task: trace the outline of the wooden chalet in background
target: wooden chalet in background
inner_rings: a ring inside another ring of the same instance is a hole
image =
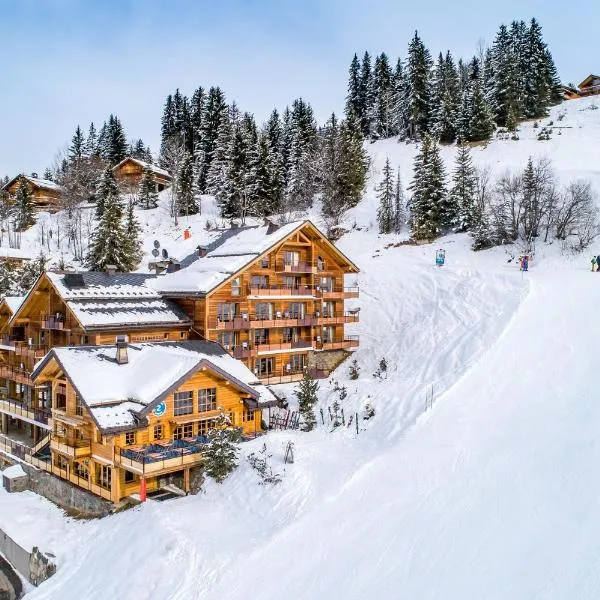
[[[124,193],[134,193],[138,190],[144,171],[148,170],[151,172],[156,185],[156,191],[160,192],[170,185],[172,180],[171,176],[166,170],[161,168],[156,165],[142,161],[132,157],[128,157],[123,160],[113,168],[114,175]]]
[[[563,86],[563,96],[565,100],[575,99],[595,95],[600,95],[600,76],[591,74],[581,82],[577,88],[574,88],[570,86]]]
[[[37,210],[54,212],[59,209],[61,191],[61,187],[53,181],[42,179],[21,174],[15,177],[4,186],[3,190],[7,191],[11,196],[15,195],[18,188],[22,181],[24,181],[32,195],[33,204]]]

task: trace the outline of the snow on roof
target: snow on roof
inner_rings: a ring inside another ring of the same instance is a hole
[[[31,260],[31,255],[24,250],[17,248],[13,248],[2,246],[0,249],[0,258],[14,258],[18,259]]]
[[[203,361],[222,373],[227,378],[231,378],[252,389],[260,404],[277,400],[272,392],[265,386],[259,383],[255,375],[240,361],[232,357],[217,343],[205,341],[172,342],[128,344],[128,363],[119,365],[116,361],[116,346],[70,347],[56,347],[35,367],[34,378],[40,372],[50,356],[55,355],[67,375],[102,428],[118,427],[135,423],[125,414],[133,410],[139,412],[156,400]]]
[[[282,241],[307,221],[296,221],[282,226],[268,234],[268,224],[256,227],[245,227],[227,230],[221,237],[211,244],[205,257],[197,259],[187,267],[177,272],[161,276],[152,284],[160,291],[164,293],[177,293],[186,292],[203,294],[213,289],[232,275],[243,268],[274,245]]]
[[[8,479],[15,479],[27,476],[27,474],[24,470],[20,464],[16,464],[9,467],[2,471],[2,475]]]
[[[24,177],[34,185],[40,188],[56,191],[61,191],[61,186],[54,182],[50,180],[38,178],[33,177],[24,175]]]
[[[131,161],[142,166],[142,168],[149,170],[156,174],[161,175],[170,179],[171,179],[170,173],[166,170],[156,165],[141,160],[133,157],[128,157],[116,165],[113,169],[114,170],[116,169],[126,162]]]
[[[6,303],[13,314],[16,313],[19,308],[23,302],[26,296],[6,296],[2,299]]]
[[[134,298],[138,299],[145,298],[159,298],[160,296],[154,288],[149,285],[149,281],[155,278],[155,274],[131,273],[117,273],[112,275],[102,272],[60,273],[47,272],[47,275],[59,293],[65,300],[92,299],[96,298],[115,299]]]
[[[187,314],[173,302],[163,299],[137,299],[113,300],[73,300],[66,303],[83,326],[87,328],[106,326],[137,325],[149,324],[153,325],[162,324],[190,324],[191,322]]]

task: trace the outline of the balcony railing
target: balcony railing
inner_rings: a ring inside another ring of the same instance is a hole
[[[299,285],[296,287],[281,285],[253,286],[251,284],[248,288],[248,295],[259,297],[277,297],[281,296],[304,297],[315,297],[315,287],[310,285]]]
[[[316,349],[321,350],[348,350],[359,346],[359,336],[347,336],[343,338],[325,339],[318,340],[315,344]]]
[[[122,466],[131,468],[142,474],[151,474],[189,464],[196,463],[202,460],[202,453],[206,448],[208,441],[207,436],[198,436],[191,438],[186,438],[163,443],[157,443],[141,447],[120,448],[116,459]]]
[[[359,298],[359,287],[342,287],[340,286],[324,287],[316,286],[316,296],[320,298],[341,299]]]
[[[298,339],[300,340],[287,341],[273,343],[267,342],[260,344],[242,343],[242,345],[236,347],[232,350],[234,358],[247,358],[251,356],[255,356],[261,353],[279,352],[288,350],[289,351],[308,349],[312,348],[312,341],[305,339]]]
[[[9,399],[0,399],[0,412],[25,418],[35,422],[43,427],[48,427],[48,421],[51,417],[51,411],[40,408],[32,407],[20,401]]]
[[[63,314],[58,313],[53,315],[43,315],[41,322],[41,328],[49,330],[70,330],[72,327],[72,323],[71,319],[66,318]]]
[[[5,365],[0,365],[0,378],[6,378],[21,384],[28,385],[33,385],[31,377],[31,372],[25,368],[18,367],[13,365]]]
[[[285,368],[281,370],[267,373],[255,373],[259,378],[261,382],[267,385],[271,385],[296,382],[304,378],[305,374],[307,373],[315,379],[327,378],[331,372],[318,369],[311,369],[304,367],[293,368],[291,365],[289,369]]]
[[[51,449],[72,458],[78,458],[88,456],[91,454],[91,441],[87,440],[57,436],[51,436],[50,445]]]
[[[276,272],[287,273],[316,273],[318,269],[316,263],[314,264],[310,262],[299,262],[295,264],[282,260],[276,262],[275,269]]]

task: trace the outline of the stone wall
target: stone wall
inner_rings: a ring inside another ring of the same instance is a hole
[[[327,351],[311,352],[309,353],[308,362],[308,370],[314,369],[318,371],[323,371],[328,374],[333,371],[353,353],[345,350],[325,350]]]
[[[0,600],[12,600],[21,598],[23,591],[23,586],[20,578],[9,563],[0,555]]]
[[[35,546],[30,553],[23,548],[4,532],[0,528],[0,551],[6,558],[9,566],[13,568],[25,578],[33,584],[37,586],[56,573],[56,568],[50,557],[45,555]],[[20,589],[20,579],[17,585],[15,578],[11,575],[12,569],[8,569],[5,564],[2,570],[15,590]]]

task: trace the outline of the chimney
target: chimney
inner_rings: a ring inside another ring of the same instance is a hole
[[[267,219],[265,219],[265,225],[267,225],[267,230],[266,235],[270,235],[271,234],[278,230],[280,226]]]
[[[106,274],[111,276],[115,275],[117,271],[117,267],[114,265],[106,265],[105,270]]]
[[[117,335],[116,340],[116,362],[120,365],[128,363],[128,354],[127,350],[128,338],[126,335]]]
[[[208,252],[208,248],[205,246],[200,246],[200,244],[197,248],[198,256],[200,258],[202,258],[206,256]]]

